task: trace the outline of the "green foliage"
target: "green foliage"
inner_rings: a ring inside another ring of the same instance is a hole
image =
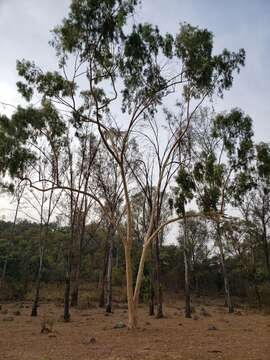
[[[33,148],[29,146],[29,141],[35,144],[37,144],[40,137],[45,133],[47,134],[51,144],[55,151],[61,143],[61,138],[64,134],[66,129],[66,125],[51,102],[47,100],[43,100],[41,108],[34,108],[30,106],[26,108],[18,107],[16,112],[9,118],[5,116],[0,116],[0,172],[4,177],[7,173],[12,177],[23,177],[28,168],[32,166],[40,155]]]
[[[198,199],[199,206],[206,212],[213,211],[224,211],[224,206],[228,203],[233,203],[240,200],[253,184],[251,176],[252,166],[252,161],[254,157],[254,152],[252,122],[251,118],[238,109],[234,109],[227,113],[219,114],[213,118],[206,131],[202,132],[199,145],[199,158],[195,161],[193,173],[197,188],[200,189]]]
[[[270,145],[262,142],[256,145],[256,158],[258,174],[260,177],[268,181],[270,180]]]
[[[192,89],[191,95],[199,98],[202,92],[208,92],[212,93],[216,90],[221,97],[224,90],[228,90],[232,86],[233,78],[233,72],[235,71],[240,72],[240,66],[244,66],[245,62],[245,53],[244,49],[240,49],[238,53],[230,52],[226,49],[219,55],[212,55],[213,45],[213,34],[206,29],[200,29],[185,23],[181,25],[179,34],[176,37],[175,47],[177,56],[182,60],[184,68],[185,75]]]
[[[253,153],[254,153],[252,137],[253,137],[252,120],[249,116],[245,115],[241,110],[237,109],[233,109],[227,114],[218,114],[214,120],[212,132],[213,137],[217,139],[221,140],[228,155],[228,160],[233,169],[241,168],[245,169],[247,165],[253,158]]]
[[[187,169],[183,167],[181,167],[176,178],[176,181],[177,185],[174,190],[175,194],[175,203],[174,205],[178,214],[180,215],[184,215],[185,211],[185,206],[188,202],[189,201],[193,199],[194,195],[195,187],[195,183],[191,174],[189,174]]]

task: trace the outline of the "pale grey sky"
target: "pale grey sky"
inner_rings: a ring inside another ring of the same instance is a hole
[[[269,64],[270,50],[270,0],[142,0],[141,10],[137,12],[136,18],[141,21],[147,21],[158,24],[162,31],[176,33],[180,22],[187,22],[202,27],[206,27],[214,33],[215,50],[219,51],[225,47],[235,50],[241,47],[245,48],[247,55],[246,66],[237,77],[232,90],[226,94],[224,100],[216,102],[218,110],[229,109],[235,106],[239,106],[253,118],[257,140],[268,141],[270,126],[268,119],[270,112],[270,68]],[[68,12],[69,0],[0,0],[0,44],[1,48],[0,67],[0,100],[17,104],[20,99],[16,93],[16,74],[15,65],[16,59],[26,58],[35,60],[39,64],[45,67],[53,68],[55,63],[53,50],[48,46],[49,32]]]
[[[140,21],[147,21],[157,24],[163,32],[176,33],[180,22],[188,22],[192,24],[207,28],[214,33],[214,48],[216,53],[225,47],[231,50],[237,50],[242,47],[246,50],[247,58],[245,67],[236,78],[233,88],[230,92],[226,93],[224,99],[215,101],[217,110],[225,110],[236,106],[241,108],[253,118],[256,137],[257,141],[269,141],[270,127],[269,117],[270,111],[270,68],[269,64],[270,54],[270,0],[142,0],[142,5],[135,18]],[[17,59],[27,58],[46,68],[53,69],[55,64],[54,52],[47,43],[51,36],[49,32],[68,13],[69,0],[0,0],[0,101],[17,105],[21,100],[16,91],[17,76],[15,67]],[[0,113],[9,111],[0,105]],[[0,209],[4,202],[0,200]]]

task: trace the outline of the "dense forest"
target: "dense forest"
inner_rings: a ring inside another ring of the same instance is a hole
[[[137,328],[140,323],[138,312],[139,304],[147,304],[149,314],[161,319],[165,314],[164,305],[169,296],[185,299],[185,317],[192,317],[192,299],[209,296],[221,298],[231,314],[241,302],[258,309],[268,309],[270,304],[270,262],[269,239],[270,203],[270,147],[268,143],[255,142],[251,117],[238,107],[222,112],[215,111],[213,100],[224,95],[232,87],[234,79],[245,64],[245,50],[214,52],[213,34],[209,30],[182,23],[177,34],[162,34],[157,26],[147,23],[134,23],[130,20],[137,8],[138,0],[72,0],[68,17],[53,30],[50,44],[55,51],[58,67],[54,70],[43,69],[27,59],[17,60],[17,70],[20,80],[16,85],[26,104],[17,106],[11,116],[0,115],[0,166],[2,195],[10,198],[14,211],[11,219],[0,221],[0,301],[29,300],[33,303],[29,315],[37,316],[44,302],[56,301],[63,307],[63,318],[67,323],[72,317],[72,308],[94,303],[110,314],[117,302],[127,302],[128,328]]]

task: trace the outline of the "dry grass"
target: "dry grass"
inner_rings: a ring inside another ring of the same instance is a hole
[[[17,302],[16,307],[20,309],[21,315],[8,322],[3,321],[4,315],[0,314],[0,360],[7,360],[106,360],[175,360],[179,359],[200,360],[222,359],[227,360],[269,360],[270,356],[270,317],[242,309],[234,315],[227,314],[225,309],[220,302],[206,301],[207,305],[201,300],[195,304],[197,320],[183,318],[183,303],[170,302],[165,308],[166,318],[158,320],[148,316],[146,307],[140,308],[140,329],[133,331],[113,328],[116,323],[121,321],[126,323],[127,315],[125,304],[116,306],[113,315],[104,316],[104,311],[96,307],[82,310],[73,309],[70,323],[61,322],[62,308],[53,304],[42,304],[38,318],[30,318],[30,305],[25,302],[23,308]],[[47,321],[46,326],[51,327],[49,332],[41,333],[40,327],[43,318]],[[4,304],[2,310],[8,310],[8,314],[12,314],[15,308],[13,304]],[[51,323],[47,323],[50,318]]]

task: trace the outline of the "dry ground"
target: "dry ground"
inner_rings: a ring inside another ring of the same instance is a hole
[[[133,331],[125,329],[113,329],[114,325],[120,321],[126,322],[127,314],[124,306],[118,306],[112,315],[105,316],[103,310],[96,308],[81,310],[72,310],[72,321],[68,323],[61,322],[62,307],[51,304],[42,304],[38,318],[29,317],[30,304],[3,304],[0,318],[0,360],[127,360],[163,360],[176,360],[180,359],[191,360],[231,359],[236,360],[270,360],[270,316],[256,313],[242,309],[233,315],[229,315],[221,305],[208,303],[207,307],[205,304],[196,304],[196,316],[197,320],[184,318],[183,311],[178,308],[179,304],[170,304],[165,307],[166,318],[158,320],[148,316],[146,307],[140,308],[140,329]],[[41,320],[44,315],[49,319],[54,318],[54,323],[52,334],[41,334]],[[14,317],[13,321],[4,321],[6,311]],[[212,316],[201,316],[201,306]],[[22,315],[12,315],[19,310]],[[213,325],[217,330],[209,330]]]

